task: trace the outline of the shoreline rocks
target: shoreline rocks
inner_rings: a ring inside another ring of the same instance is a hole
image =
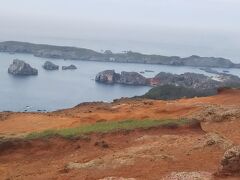
[[[51,71],[54,70],[59,70],[59,66],[54,64],[55,63],[49,62],[51,61],[46,61],[43,66],[44,69],[47,70]]]
[[[18,59],[14,59],[13,62],[8,69],[8,73],[11,74],[15,76],[29,76],[33,75],[34,76],[38,75],[38,70],[30,66],[31,65],[23,61]]]
[[[204,74],[188,73],[180,74],[180,75],[163,72],[161,72],[154,77],[152,78],[147,78],[140,74],[141,73],[133,72],[128,72],[122,71],[121,73],[117,73],[113,70],[106,70],[101,72],[96,75],[95,81],[102,83],[109,84],[113,84],[136,85],[149,86],[156,87],[154,86],[172,85],[181,87],[190,88],[201,90],[212,89],[217,89],[221,87],[226,87],[224,86],[231,87],[240,86],[240,78],[236,76],[225,74],[227,75],[222,75],[219,77],[219,81],[215,80],[210,77],[203,75]]]

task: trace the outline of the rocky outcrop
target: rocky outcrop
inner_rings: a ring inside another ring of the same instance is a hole
[[[74,65],[71,65],[67,66],[62,66],[62,70],[76,70],[78,68]]]
[[[114,84],[114,83],[130,85],[147,85],[147,78],[146,78],[140,74],[136,72],[126,72],[124,71],[120,73],[122,74],[117,73],[113,70],[108,70],[101,72],[97,74],[95,80],[98,82],[109,84]]]
[[[214,179],[211,173],[207,172],[172,172],[171,174],[162,179],[163,180],[212,180]]]
[[[119,82],[120,78],[120,74],[114,72],[116,71],[112,70],[106,70],[104,71],[103,71],[97,74],[95,78],[95,81],[108,84],[113,84]]]
[[[221,161],[221,165],[220,167],[219,174],[226,175],[240,175],[240,146],[236,146],[230,149],[225,152]]]
[[[228,139],[227,139],[219,134],[217,133],[215,133],[211,132],[206,134],[201,138],[199,140],[194,147],[194,149],[204,148],[206,147],[215,146],[220,148],[221,149],[226,150],[230,148],[234,145],[232,141]]]
[[[172,85],[185,87],[199,89],[214,89],[220,87],[221,83],[217,81],[212,79],[209,77],[202,74],[191,73],[187,73],[181,74],[180,75],[162,72],[158,74],[152,79],[156,79],[154,80],[159,82],[158,86],[159,85]]]
[[[137,180],[134,178],[130,178],[116,177],[106,177],[98,180]]]
[[[38,75],[38,70],[34,68],[33,68],[27,63],[21,60],[15,59],[8,69],[8,73],[16,76],[25,76],[34,75]]]
[[[217,122],[232,121],[236,120],[240,118],[240,107],[238,106],[214,105],[204,105],[204,108],[200,111],[199,111],[194,114],[194,118],[195,118],[200,121],[207,122]]]
[[[22,42],[10,41],[5,42],[0,42],[0,52],[18,53],[22,53],[33,54],[34,56],[47,58],[64,59],[78,60],[101,61],[113,62],[130,63],[157,64],[165,65],[180,66],[208,67],[231,68],[240,68],[240,64],[235,64],[228,59],[211,57],[202,57],[194,55],[186,58],[183,58],[176,56],[148,55],[135,52],[129,51],[122,53],[113,53],[108,50],[104,53],[100,53],[92,50],[82,48],[70,47],[58,46],[39,44],[35,44]]]
[[[59,68],[59,66],[54,64],[55,63],[49,62],[51,61],[46,61],[43,66],[44,69],[47,70],[58,70]]]
[[[219,76],[219,81],[215,80],[210,77],[203,75],[204,74],[188,73],[180,74],[180,75],[163,72],[161,72],[154,77],[152,78],[147,78],[136,72],[126,72],[124,71],[120,73],[122,74],[117,73],[113,70],[108,70],[98,73],[95,79],[97,82],[113,84],[116,83],[128,85],[138,85],[153,86],[157,86],[172,85],[178,87],[190,88],[198,90],[215,90],[221,87],[240,87],[240,79],[238,76],[228,75],[223,75]]]
[[[128,72],[123,71],[122,73],[121,71],[119,82],[117,82],[121,84],[132,85],[147,85],[147,78],[146,78],[140,74],[136,72]]]

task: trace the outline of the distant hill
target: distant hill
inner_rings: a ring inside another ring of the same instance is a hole
[[[62,46],[58,46],[42,44],[36,44],[24,42],[10,41],[0,42],[0,52],[16,53],[20,53],[31,54],[37,57],[50,58],[58,59],[75,60],[98,61],[112,62],[131,63],[157,64],[165,65],[180,66],[206,67],[231,68],[240,68],[240,64],[235,64],[228,59],[212,57],[202,57],[194,55],[189,57],[183,58],[176,56],[149,55],[139,53],[130,51],[123,53],[113,53],[108,50],[103,53],[97,52],[89,49],[73,47]]]

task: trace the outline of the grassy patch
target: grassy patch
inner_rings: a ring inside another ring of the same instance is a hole
[[[105,133],[117,131],[122,130],[131,130],[139,128],[147,129],[148,128],[161,126],[164,127],[176,127],[174,128],[184,125],[191,125],[193,122],[193,120],[181,119],[179,120],[131,120],[119,121],[103,122],[99,122],[91,125],[87,125],[73,128],[62,129],[58,130],[48,130],[41,132],[35,132],[30,134],[26,136],[26,139],[30,139],[47,138],[57,136],[68,138],[75,137],[91,133]]]

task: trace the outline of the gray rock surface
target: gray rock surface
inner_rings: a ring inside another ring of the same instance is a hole
[[[70,65],[68,66],[62,66],[62,70],[74,70],[78,68],[74,65]]]
[[[14,58],[13,62],[8,69],[8,73],[16,76],[25,76],[34,75],[38,75],[38,70],[34,68],[33,68],[27,63],[21,60],[15,59]]]
[[[47,70],[58,70],[59,68],[59,66],[54,64],[55,63],[49,62],[51,61],[46,61],[43,66],[44,69]]]

